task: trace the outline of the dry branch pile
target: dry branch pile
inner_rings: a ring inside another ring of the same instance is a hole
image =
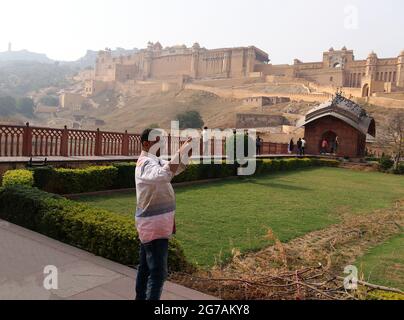
[[[237,250],[233,250],[233,260],[224,268],[216,267],[208,271],[200,271],[192,275],[179,273],[171,275],[171,279],[179,283],[218,297],[222,299],[357,299],[366,298],[374,289],[404,294],[400,290],[375,285],[359,280],[359,290],[345,290],[343,281],[345,276],[343,273],[344,267],[350,264],[368,248],[381,243],[393,235],[401,232],[404,225],[404,202],[397,202],[394,208],[387,210],[381,210],[369,215],[359,215],[353,218],[343,218],[343,223],[321,230],[312,232],[284,244],[279,241],[270,230],[267,235],[275,244],[259,252],[242,256]]]

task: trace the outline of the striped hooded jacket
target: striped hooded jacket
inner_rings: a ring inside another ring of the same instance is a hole
[[[173,233],[175,221],[174,220],[176,206],[175,199],[175,194],[172,186],[171,181],[174,176],[169,167],[169,162],[161,159],[152,154],[143,151],[137,161],[135,175],[137,204],[135,217],[136,219],[136,226],[139,236],[140,242],[145,243],[158,239],[164,239],[169,238]],[[185,164],[181,164],[175,175],[181,173],[185,168]]]

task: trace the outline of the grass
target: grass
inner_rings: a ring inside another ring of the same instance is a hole
[[[404,195],[404,178],[397,176],[373,172],[368,173],[336,168],[325,168],[319,168],[287,172],[254,178],[247,178],[176,188],[177,202],[177,237],[183,247],[188,258],[202,266],[211,266],[216,262],[221,262],[229,258],[232,248],[237,248],[243,252],[261,249],[271,243],[265,237],[269,227],[284,242],[302,235],[308,232],[324,228],[339,221],[341,213],[366,214],[380,208],[387,208]],[[107,196],[82,197],[78,200],[101,208],[105,208],[120,214],[133,215],[135,208],[135,196],[132,192]]]
[[[364,280],[373,283],[397,288],[404,291],[404,234],[402,233],[393,237],[382,244],[372,248],[356,261],[355,265],[358,267],[360,273],[364,274]]]

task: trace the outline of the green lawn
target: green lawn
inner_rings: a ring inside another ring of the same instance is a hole
[[[364,280],[369,282],[387,286],[395,287],[404,291],[404,233],[393,237],[384,243],[368,250],[362,257],[357,260],[355,264],[364,276]]]
[[[237,248],[242,251],[259,249],[269,244],[264,236],[271,227],[281,241],[287,241],[311,231],[323,228],[339,221],[339,213],[361,214],[370,212],[375,209],[390,207],[396,199],[404,198],[404,177],[379,173],[358,172],[344,169],[323,167],[319,168],[287,172],[259,177],[224,181],[192,186],[176,188],[177,202],[177,237],[182,244],[189,259],[203,266],[211,266],[215,261],[228,258],[232,248]],[[108,209],[120,214],[133,215],[135,207],[135,195],[130,193],[107,196],[82,197],[78,200],[98,207]]]

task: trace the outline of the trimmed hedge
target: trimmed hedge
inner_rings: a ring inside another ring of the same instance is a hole
[[[34,182],[34,180],[33,173],[30,171],[22,169],[18,169],[16,170],[12,170],[6,171],[3,177],[2,184],[4,186],[20,185],[33,186]]]
[[[235,166],[230,164],[225,164],[227,163],[223,162],[219,164],[209,163],[211,164],[192,164],[188,165],[186,169],[180,174],[173,179],[173,183],[183,182],[187,182],[201,180],[221,178],[229,177],[234,175],[235,170]]]
[[[257,163],[255,175],[265,174],[272,173],[280,171],[285,171],[315,166],[328,166],[335,167],[339,166],[339,161],[335,160],[324,159],[298,158],[289,158],[287,159],[268,159],[258,160]]]
[[[135,188],[135,163],[118,163],[110,166],[89,167],[84,169],[55,169],[51,167],[40,167],[31,169],[34,174],[34,186],[46,191],[59,194],[67,194],[116,189]],[[229,177],[234,175],[234,165],[220,164],[190,164],[184,172],[174,178],[172,182],[185,182],[208,179]]]
[[[136,265],[138,261],[139,241],[135,227],[133,218],[123,216],[101,209],[93,208],[35,188],[20,185],[0,188],[0,218],[43,234],[63,242],[126,265]],[[169,265],[171,271],[183,270],[192,267],[186,260],[182,249],[176,239],[170,239]]]
[[[119,169],[113,166],[91,166],[84,169],[71,169],[59,168],[55,169],[51,167],[33,168],[32,170],[34,174],[34,186],[46,191],[59,194],[70,194],[113,189],[117,180],[119,172]]]
[[[112,165],[116,168],[118,169],[116,178],[114,182],[114,188],[118,189],[125,188],[134,188],[135,186],[135,169],[136,163],[133,162],[129,163],[116,163]]]
[[[33,173],[33,185],[39,189],[58,194],[67,194],[116,189],[131,188],[135,188],[135,163],[120,163],[109,166],[94,166],[83,169],[55,169],[51,167],[41,167],[31,169]],[[173,179],[175,183],[228,177],[235,176],[237,171],[236,165],[228,164],[224,162],[218,164],[190,164],[185,171]],[[312,166],[339,166],[338,160],[299,158],[286,158],[288,159],[261,160],[257,160],[256,170],[255,175],[263,174]],[[28,175],[29,170],[11,170],[6,173],[15,177],[14,180],[16,185],[20,181],[25,185],[23,177],[18,178],[19,174],[23,176]],[[18,172],[12,174],[8,172]]]

